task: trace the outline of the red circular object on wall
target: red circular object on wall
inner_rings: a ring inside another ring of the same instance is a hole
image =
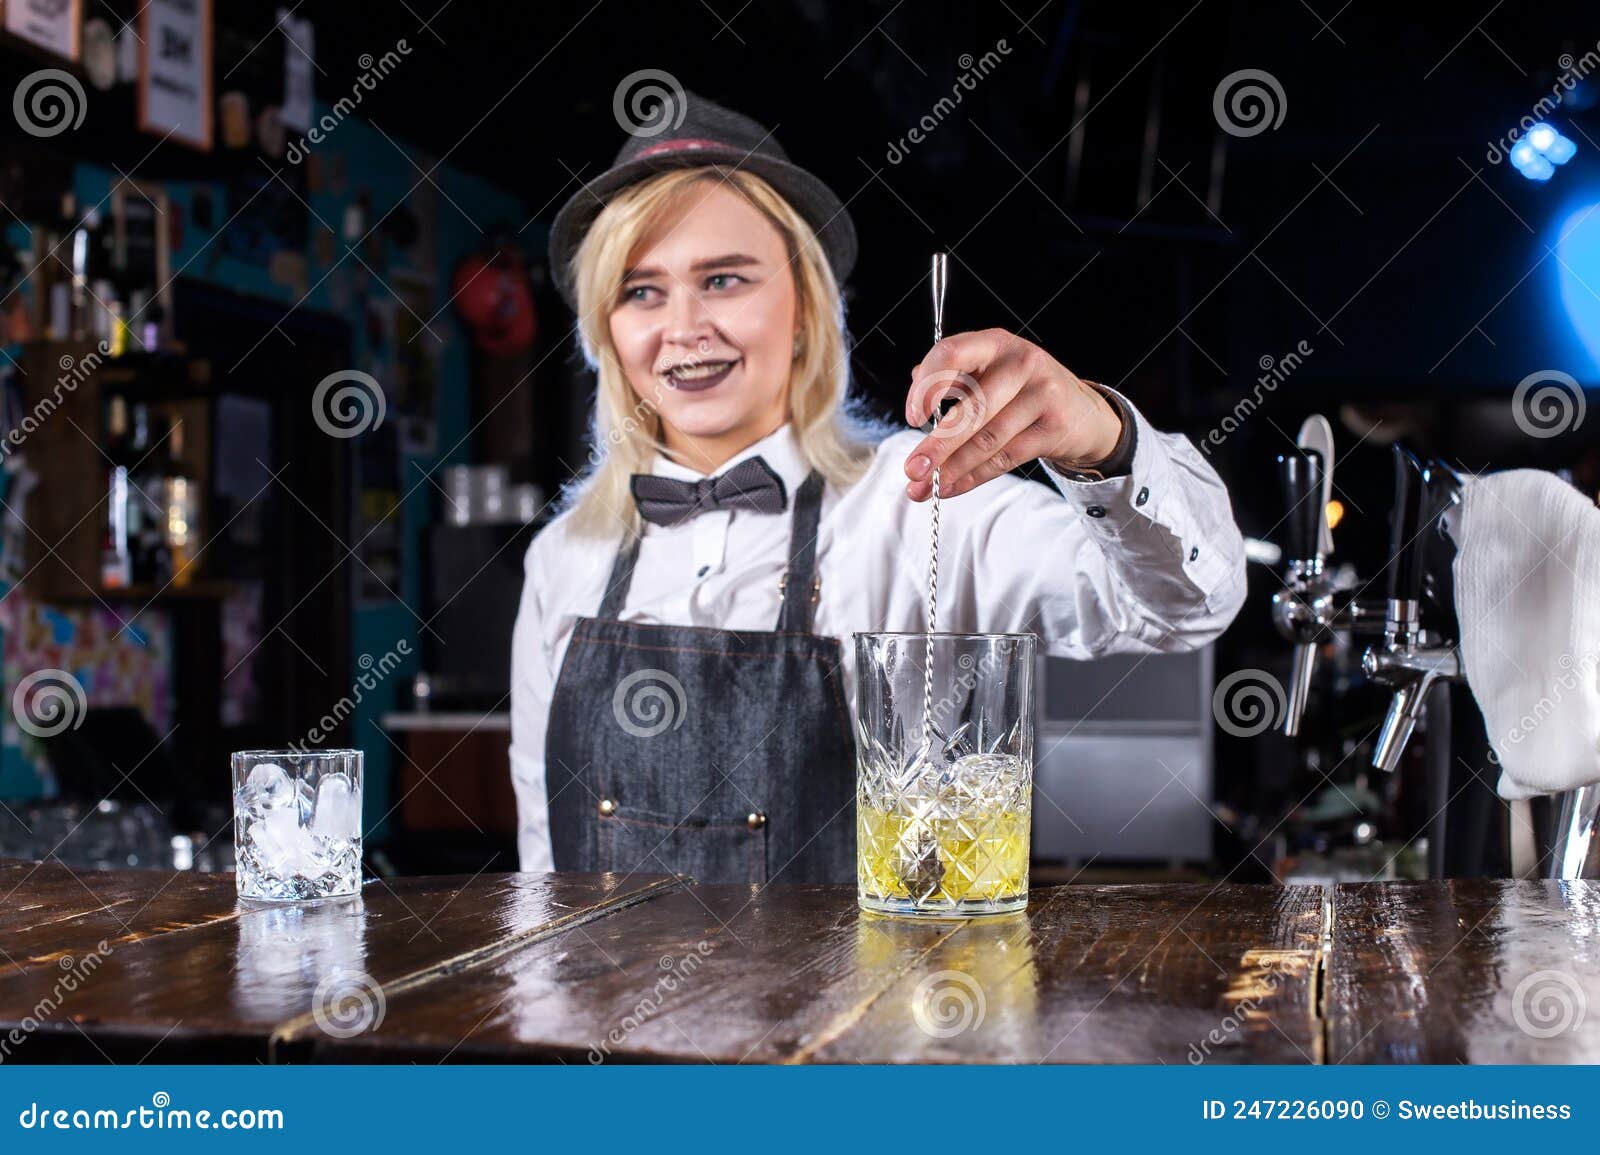
[[[489,355],[503,356],[525,351],[533,345],[537,332],[537,318],[532,294],[520,256],[502,253],[469,255],[458,264],[452,280],[452,290],[457,311],[472,332],[474,342]]]

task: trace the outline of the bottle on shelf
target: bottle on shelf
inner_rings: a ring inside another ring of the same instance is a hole
[[[100,216],[96,209],[92,208],[70,227],[71,300],[72,320],[70,328],[72,340],[82,340],[90,336],[98,337],[104,325],[100,317],[107,311],[98,298],[97,289],[103,287],[109,292],[109,286],[101,286],[91,283],[101,263],[101,239]]]
[[[168,449],[163,488],[165,505],[165,542],[171,567],[173,587],[181,589],[189,585],[195,576],[198,529],[198,514],[197,487],[184,460],[184,428],[182,420],[173,423],[167,442]]]
[[[132,464],[129,479],[129,534],[132,551],[134,584],[164,587],[171,576],[171,560],[165,533],[166,436],[159,417],[153,415],[147,403],[133,405]]]
[[[107,514],[101,554],[101,586],[108,590],[125,589],[131,584],[133,573],[131,548],[128,531],[129,491],[128,477],[130,441],[126,399],[120,395],[113,395],[109,401],[106,453],[111,462],[107,470]]]

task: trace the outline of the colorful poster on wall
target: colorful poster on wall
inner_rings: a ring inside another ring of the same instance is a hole
[[[140,17],[139,127],[207,152],[212,148],[212,59],[213,29],[211,0],[147,0]]]
[[[80,31],[82,24],[82,0],[6,0],[4,7],[4,27],[7,32],[72,61],[80,58]]]
[[[167,735],[172,727],[171,667],[172,631],[170,619],[164,611],[147,611],[129,625],[104,607],[54,607],[26,600],[12,593],[0,602],[0,626],[4,631],[3,677],[6,688],[16,688],[27,676],[42,677],[79,699],[86,709],[116,706],[136,706],[158,735]],[[18,720],[13,709],[4,714],[4,744],[19,745]]]

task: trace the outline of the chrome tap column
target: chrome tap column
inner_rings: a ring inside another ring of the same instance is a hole
[[[1331,535],[1327,523],[1326,500],[1331,480],[1322,450],[1303,444],[1297,449],[1276,458],[1286,511],[1284,587],[1273,596],[1272,615],[1276,630],[1294,646],[1283,728],[1286,736],[1298,737],[1306,709],[1320,647],[1345,630],[1352,634],[1371,631],[1383,611],[1374,601],[1359,602],[1350,591],[1337,588],[1326,566]]]
[[[1430,535],[1441,533],[1441,517],[1458,498],[1459,478],[1441,465],[1426,466],[1403,446],[1395,445],[1395,496],[1388,577],[1389,588],[1383,642],[1366,650],[1362,665],[1369,677],[1393,687],[1394,695],[1374,749],[1373,766],[1390,773],[1396,768],[1422,714],[1428,692],[1439,681],[1457,682],[1463,679],[1456,639],[1428,633],[1421,619],[1427,572],[1425,559]]]
[[[1324,462],[1321,454],[1314,450],[1302,449],[1277,456],[1277,463],[1287,507],[1285,588],[1274,595],[1272,609],[1275,627],[1294,647],[1283,732],[1292,737],[1299,733],[1314,672],[1318,644],[1328,639],[1335,612],[1333,590],[1324,573],[1326,559],[1322,547]]]

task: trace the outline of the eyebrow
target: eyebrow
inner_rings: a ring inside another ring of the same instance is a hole
[[[694,262],[690,267],[692,272],[698,273],[718,269],[729,269],[762,264],[758,257],[741,253],[731,253]],[[629,269],[625,273],[622,281],[623,285],[641,278],[666,276],[664,270],[652,266]]]

